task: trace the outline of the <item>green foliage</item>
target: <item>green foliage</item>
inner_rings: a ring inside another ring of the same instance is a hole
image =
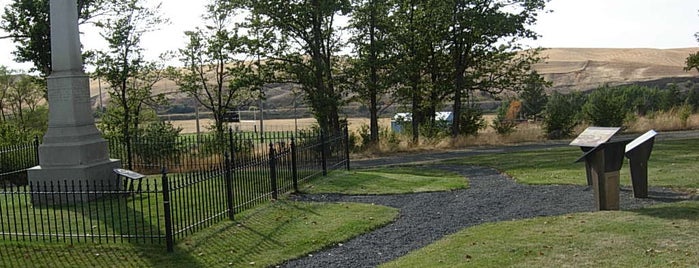
[[[521,111],[525,118],[534,119],[538,119],[542,118],[548,100],[548,96],[545,90],[548,83],[535,72],[533,72],[530,76],[521,92],[520,92],[519,96],[522,101],[522,111]]]
[[[307,100],[321,129],[327,132],[339,131],[341,126],[339,115],[343,99],[341,88],[336,85],[336,76],[343,67],[336,55],[341,48],[341,42],[337,25],[333,23],[338,15],[348,14],[351,8],[350,0],[312,1],[300,1],[275,0],[271,1],[245,1],[251,11],[247,21],[251,27],[250,31],[259,41],[256,50],[253,54],[272,59],[269,64],[275,67],[283,77],[276,79],[298,82],[306,94]]]
[[[460,134],[465,135],[470,135],[474,136],[478,135],[478,131],[487,127],[487,123],[483,117],[483,112],[481,108],[474,104],[466,107],[461,114],[460,127],[459,125]]]
[[[254,33],[240,34],[241,28],[240,24],[235,22],[234,18],[240,11],[234,2],[220,1],[210,1],[206,6],[206,13],[202,15],[206,23],[204,27],[186,31],[187,41],[184,48],[179,49],[178,55],[184,67],[179,69],[173,68],[168,68],[168,76],[175,81],[181,91],[195,98],[199,104],[212,112],[214,116],[214,130],[222,135],[225,131],[223,118],[226,113],[247,102],[260,97],[265,68],[258,59],[251,64],[252,59],[247,57],[255,55],[259,40],[249,38],[262,38]]]
[[[557,139],[570,137],[573,133],[574,128],[579,124],[581,119],[580,112],[585,101],[585,96],[578,92],[576,92],[566,95],[554,91],[550,97],[545,109],[545,113],[543,127],[549,139]]]
[[[179,160],[178,156],[182,149],[178,142],[181,128],[175,128],[172,124],[165,122],[156,122],[154,123],[150,123],[146,128],[141,131],[139,136],[135,142],[138,145],[134,147],[134,151],[144,164],[157,164],[169,160]]]
[[[16,51],[13,52],[16,61],[21,62],[29,62],[33,63],[33,70],[39,71],[42,77],[48,77],[51,71],[51,57],[50,34],[49,11],[49,0],[13,0],[9,5],[5,7],[4,12],[0,21],[0,29],[5,31],[16,45]],[[79,23],[85,23],[92,19],[99,14],[104,14],[103,8],[106,4],[108,0],[77,0],[78,8]]]
[[[516,126],[516,122],[512,119],[507,117],[510,105],[513,101],[503,101],[498,108],[496,113],[496,117],[493,121],[493,123],[491,126],[498,134],[503,135],[507,135],[513,132]]]
[[[687,58],[686,61],[686,65],[684,69],[686,71],[690,71],[693,69],[699,71],[699,52],[695,53],[691,53]]]
[[[627,98],[622,91],[615,90],[615,88],[605,86],[594,90],[588,97],[588,102],[582,107],[586,118],[592,125],[602,127],[622,127],[625,119],[629,110],[627,103],[626,105]]]

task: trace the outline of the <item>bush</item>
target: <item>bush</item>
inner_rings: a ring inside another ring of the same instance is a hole
[[[583,95],[578,92],[566,95],[556,92],[554,92],[550,97],[545,109],[543,126],[547,136],[550,139],[566,138],[571,136],[575,127],[580,123],[580,110],[585,99]]]
[[[507,135],[511,133],[515,130],[516,124],[515,120],[511,114],[512,107],[516,106],[517,102],[515,101],[504,101],[497,110],[497,115],[491,126],[498,134],[503,135]]]
[[[175,128],[172,124],[164,122],[150,123],[145,129],[143,129],[134,144],[134,152],[141,160],[145,164],[151,165],[154,164],[161,164],[168,161],[179,161],[180,146],[178,141],[181,128]]]
[[[622,91],[617,91],[612,88],[605,86],[593,91],[588,97],[588,100],[583,109],[586,119],[593,125],[603,127],[619,127],[623,126],[629,109],[626,104],[627,100]]]
[[[459,129],[462,135],[469,135],[476,136],[479,130],[483,129],[488,126],[483,118],[483,112],[479,107],[474,104],[465,106],[461,113],[461,117]]]

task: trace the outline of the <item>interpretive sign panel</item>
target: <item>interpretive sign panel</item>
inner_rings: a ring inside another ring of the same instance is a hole
[[[633,141],[626,145],[625,150],[626,154],[627,153],[632,150],[643,144],[657,135],[658,134],[654,130],[650,130],[644,134],[633,140]]]
[[[618,127],[589,127],[576,138],[569,145],[575,146],[590,147],[595,147],[606,142],[616,133],[621,129]]]

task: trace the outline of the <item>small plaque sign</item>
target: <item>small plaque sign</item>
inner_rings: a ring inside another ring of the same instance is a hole
[[[625,150],[626,154],[627,153],[632,150],[649,140],[657,135],[658,134],[654,130],[650,130],[644,134],[633,140],[633,141],[626,145]]]
[[[132,179],[140,179],[145,177],[145,175],[129,170],[118,168],[117,168],[113,170],[116,174]]]
[[[614,134],[621,129],[618,127],[589,127],[576,138],[569,145],[575,146],[590,147],[596,147],[608,141]]]

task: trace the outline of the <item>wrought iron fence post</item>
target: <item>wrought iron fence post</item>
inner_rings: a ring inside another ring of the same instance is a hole
[[[292,160],[291,158],[292,164],[292,178],[294,191],[298,193],[299,192],[298,187],[298,177],[297,156],[297,149],[296,147],[295,138],[292,137],[291,142],[291,154]]]
[[[165,229],[165,238],[166,242],[167,252],[174,252],[174,244],[173,229],[171,209],[170,202],[170,196],[169,187],[166,168],[164,166],[162,169],[162,183],[163,203],[164,207]]]
[[[39,165],[39,146],[40,144],[38,135],[35,135],[34,140],[35,157],[36,165]]]
[[[278,200],[277,178],[276,165],[276,154],[273,143],[269,143],[269,159],[270,173],[272,192],[272,198],[276,200],[277,198]]]
[[[343,138],[344,140],[344,145],[346,166],[347,171],[351,170],[350,169],[350,153],[349,134],[349,129],[348,125],[345,125]]]
[[[323,176],[327,176],[327,164],[326,145],[326,136],[322,130],[321,130],[320,134],[321,160],[322,170],[322,174]]]
[[[231,127],[229,127],[229,136],[228,134],[229,142],[229,153],[230,157],[234,159],[235,152],[235,148],[233,135],[233,131]],[[232,160],[231,162],[233,162]]]
[[[231,176],[232,168],[231,161],[228,153],[224,153],[225,163],[225,175],[226,197],[228,213],[229,220],[234,220],[234,215],[235,213],[234,208],[233,195],[233,191],[232,174]]]

